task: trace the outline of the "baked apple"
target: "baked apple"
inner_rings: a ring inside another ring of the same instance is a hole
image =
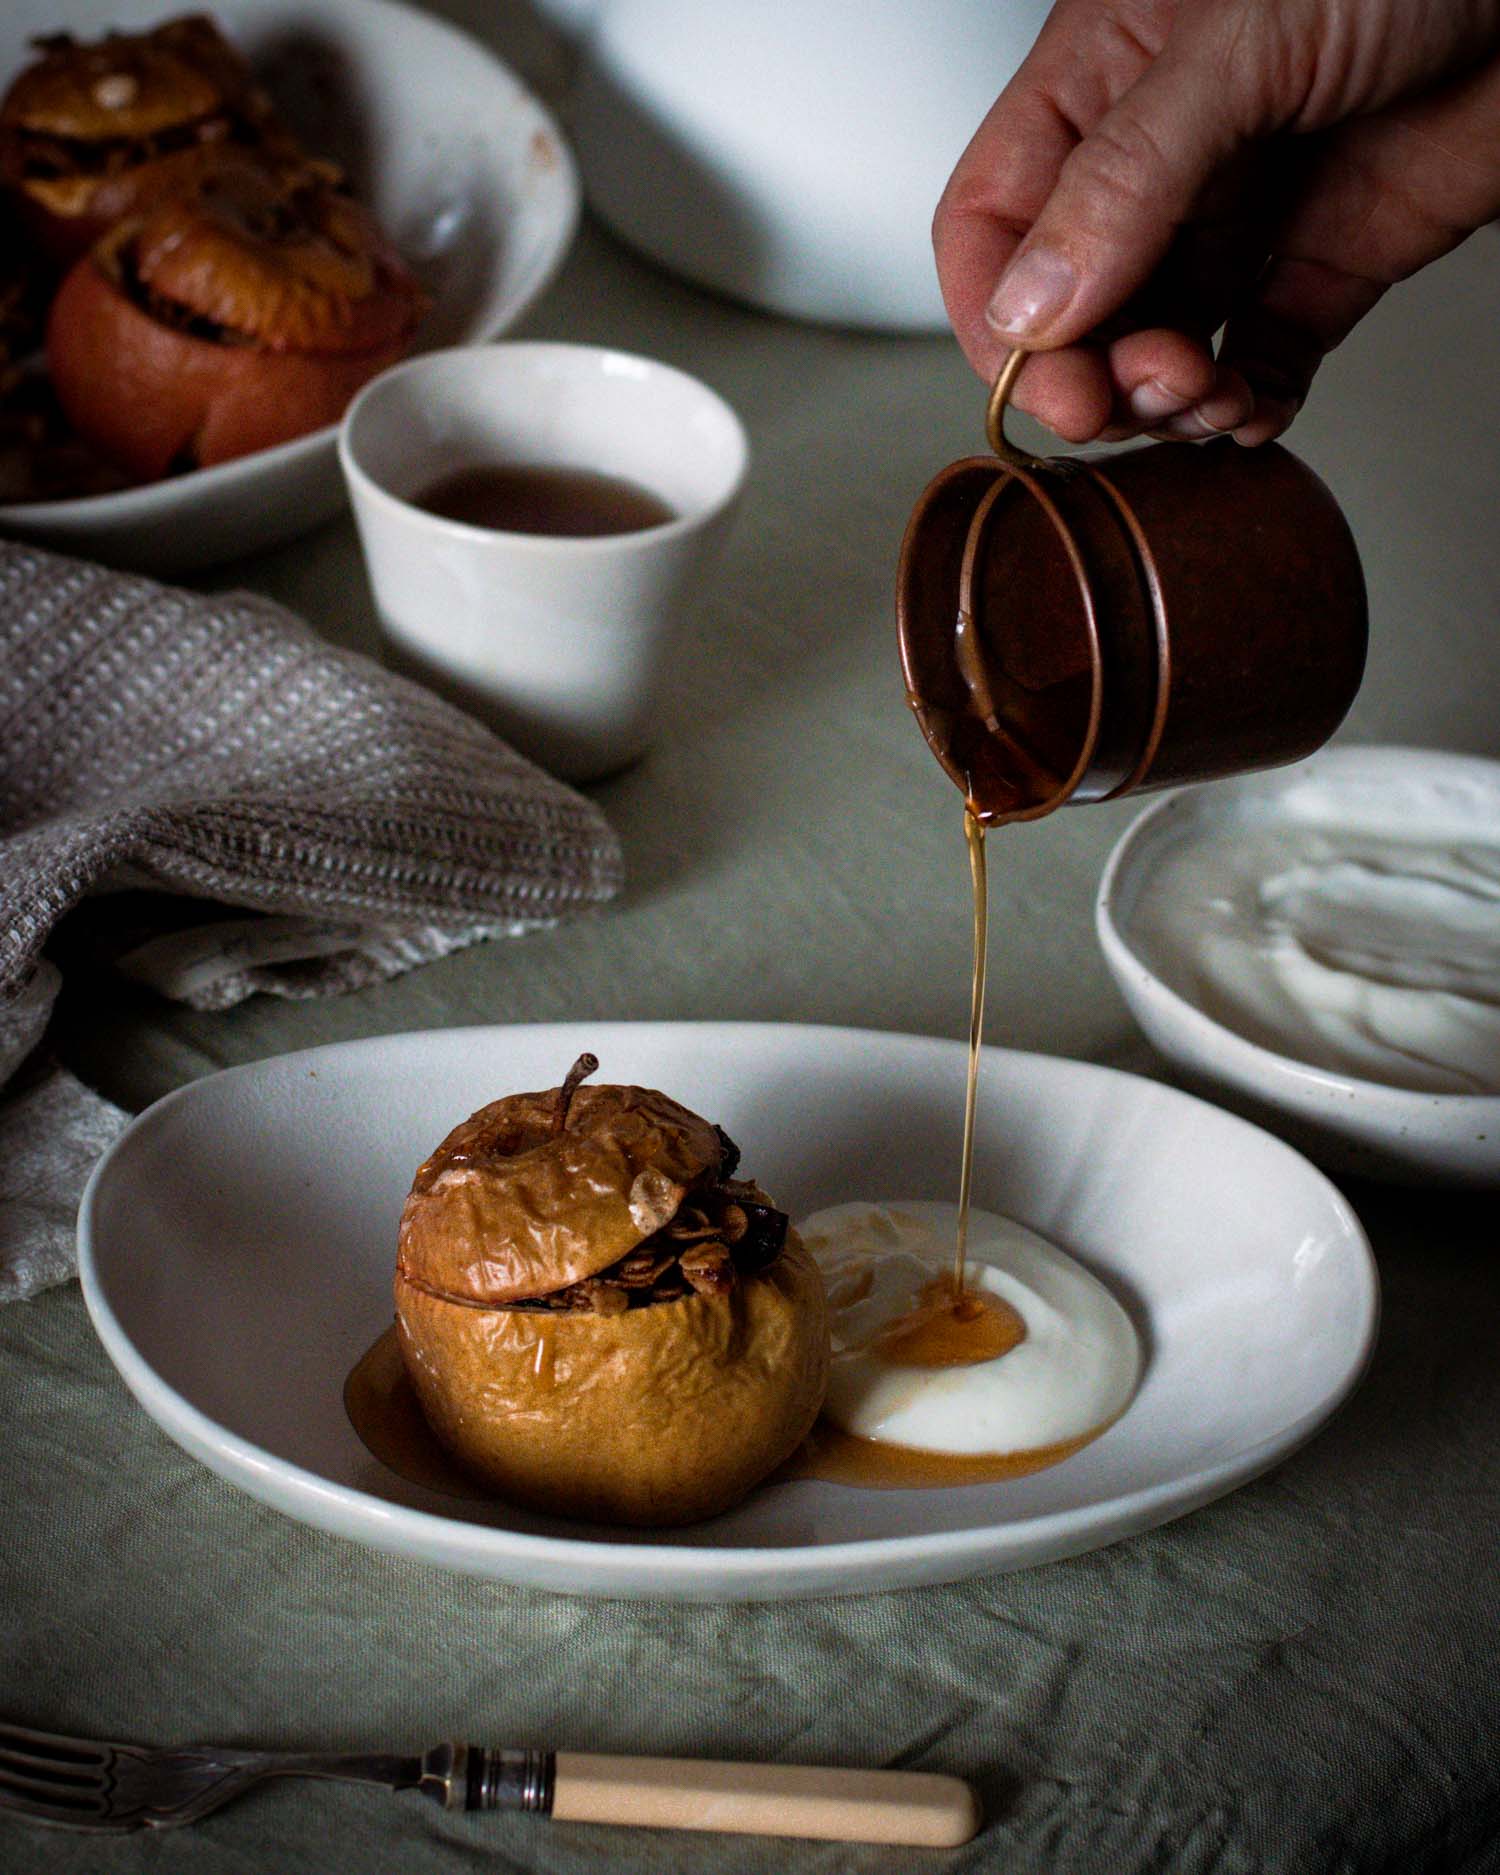
[[[507,1499],[558,1515],[642,1525],[678,1524],[709,1517],[737,1502],[793,1452],[812,1427],[828,1381],[829,1339],[822,1279],[787,1219],[756,1184],[735,1177],[739,1152],[723,1132],[662,1093],[635,1086],[580,1086],[598,1062],[584,1055],[560,1088],[496,1100],[456,1128],[418,1170],[401,1219],[395,1293],[398,1337],[409,1377],[436,1436],[470,1472]]]
[[[118,221],[185,186],[225,147],[252,150],[271,162],[298,160],[298,148],[244,59],[207,16],[194,14],[137,34],[112,33],[95,43],[81,43],[64,33],[37,41],[40,57],[18,75],[0,103],[0,177],[15,192],[31,229],[53,260],[66,266]]]
[[[246,157],[222,156],[188,189],[119,224],[70,270],[53,301],[47,326],[47,363],[59,401],[77,431],[137,480],[153,480],[175,470],[211,465],[283,442],[338,420],[354,391],[408,351],[426,300],[421,288],[369,212],[334,185],[319,165],[274,171]]]

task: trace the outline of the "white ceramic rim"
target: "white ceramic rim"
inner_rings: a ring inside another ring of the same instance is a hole
[[[1095,900],[1095,927],[1105,958],[1117,980],[1128,978],[1180,1028],[1197,1037],[1204,1052],[1219,1055],[1240,1086],[1262,1088],[1284,1082],[1317,1100],[1346,1106],[1351,1096],[1380,1118],[1394,1125],[1419,1102],[1424,1111],[1461,1115],[1465,1127],[1477,1122],[1500,1126],[1500,1096],[1404,1089],[1306,1063],[1257,1043],[1212,1018],[1159,977],[1130,944],[1115,916],[1115,908],[1134,867],[1146,868],[1139,851],[1168,812],[1193,817],[1199,810],[1182,805],[1187,800],[1205,800],[1200,785],[1163,794],[1132,821],[1114,846],[1106,862]],[[1373,755],[1429,765],[1435,760],[1500,776],[1500,764],[1479,756],[1400,745],[1351,744],[1307,758],[1327,766],[1341,766],[1344,758],[1367,759]],[[1268,789],[1283,771],[1267,771]]]
[[[701,528],[733,505],[743,488],[750,460],[749,438],[738,412],[718,391],[690,372],[649,355],[586,342],[542,340],[498,340],[487,344],[458,346],[418,354],[392,366],[361,388],[349,405],[337,430],[339,462],[352,492],[356,488],[372,504],[441,535],[470,542],[503,540],[507,549],[540,556],[614,554],[655,545]],[[736,458],[723,490],[706,504],[651,527],[602,536],[546,535],[492,528],[431,513],[387,488],[358,458],[353,433],[366,406],[387,393],[393,383],[458,357],[483,370],[482,360],[522,360],[527,357],[561,359],[596,364],[612,360],[678,381],[716,411],[736,448]]]
[[[566,1578],[554,1592],[629,1599],[653,1598],[717,1603],[878,1592],[907,1583],[954,1581],[1056,1560],[1137,1534],[1228,1494],[1288,1457],[1329,1420],[1354,1392],[1368,1367],[1379,1334],[1380,1298],[1376,1265],[1362,1226],[1337,1186],[1291,1147],[1276,1141],[1330,1201],[1364,1255],[1362,1309],[1353,1327],[1356,1351],[1343,1377],[1309,1413],[1223,1462],[1085,1507],[1039,1514],[1020,1523],[997,1526],[824,1544],[713,1546],[628,1544],[629,1573],[651,1578],[652,1590],[577,1584],[609,1575],[616,1545],[473,1524],[378,1498],[281,1458],[221,1426],[162,1379],[136,1349],[105,1297],[95,1261],[93,1223],[97,1190],[135,1131],[191,1096],[194,1083],[186,1083],[138,1115],[96,1165],[83,1194],[78,1219],[79,1274],[85,1302],[99,1338],[129,1390],[157,1424],[209,1469],[283,1513],[348,1540],[489,1579],[542,1585],[549,1564]],[[699,1022],[642,1025],[718,1035],[726,1029],[799,1029],[811,1039],[871,1033],[828,1025]],[[1188,1093],[1152,1083],[1158,1095],[1211,1111],[1222,1124],[1264,1136],[1262,1129]],[[1142,1078],[1094,1063],[1067,1064],[1109,1080],[1133,1082]],[[361,1045],[357,1040],[295,1051],[300,1061]],[[483,1025],[455,1032],[492,1035],[497,1028],[553,1029],[557,1024]],[[988,1048],[1015,1061],[1057,1063],[1054,1057]],[[506,1573],[505,1556],[525,1558],[525,1570]],[[220,1075],[254,1072],[256,1063],[219,1070]],[[848,1586],[830,1587],[831,1576],[849,1576]],[[364,1526],[355,1534],[347,1527],[351,1513]],[[902,1036],[901,1041],[928,1043],[935,1038]]]
[[[331,449],[342,425],[334,422],[289,441],[177,477],[90,496],[15,504],[0,504],[0,525],[36,521],[60,528],[105,520],[148,522],[173,517],[187,488],[211,491],[231,485],[252,470],[273,475],[284,465],[297,465]],[[552,280],[574,238],[582,209],[582,189],[573,152],[550,111],[483,42],[466,30],[406,0],[360,0],[367,11],[418,16],[436,37],[450,40],[455,58],[485,61],[514,85],[549,133],[564,184],[566,211],[559,225],[555,246],[523,285],[503,321],[478,332],[468,344],[444,349],[465,350],[484,343],[523,316]]]

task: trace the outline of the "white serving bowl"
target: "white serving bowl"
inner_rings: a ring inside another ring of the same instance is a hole
[[[1376,1340],[1379,1286],[1367,1242],[1350,1206],[1322,1175],[1276,1139],[1174,1089],[1091,1064],[985,1049],[981,1067],[974,1196],[1064,1247],[1112,1290],[1138,1326],[1147,1359],[1139,1390],[1118,1422],[1063,1463],[1020,1478],[950,1489],[856,1489],[812,1478],[769,1484],[710,1522],[663,1530],[592,1526],[491,1500],[453,1497],[387,1469],[361,1440],[344,1407],[345,1378],[392,1321],[391,1281],[399,1216],[413,1170],[458,1118],[503,1092],[546,1086],[587,1047],[607,1078],[665,1089],[730,1132],[750,1172],[795,1216],[857,1198],[952,1198],[964,1100],[963,1042],[794,1024],[587,1022],[384,1035],[270,1058],[189,1082],[140,1116],[96,1168],[79,1214],[80,1268],[85,1299],[103,1344],[139,1403],[183,1449],[248,1493],[312,1526],[418,1561],[549,1591],[706,1602],[868,1592],[1028,1567],[1119,1540],[1200,1507],[1277,1464],[1311,1437],[1357,1384]]]
[[[1161,798],[1133,822],[1110,854],[1096,900],[1096,927],[1107,964],[1143,1032],[1189,1084],[1278,1132],[1332,1170],[1396,1182],[1500,1187],[1500,1095],[1398,1085],[1297,1057],[1245,1032],[1253,1022],[1202,1007],[1206,993],[1185,963],[1173,963],[1144,939],[1138,909],[1148,904],[1156,927],[1203,914],[1183,897],[1166,863],[1199,839],[1242,841],[1294,826],[1305,813],[1310,788],[1322,799],[1346,799],[1352,813],[1398,813],[1415,788],[1427,805],[1409,830],[1426,838],[1432,827],[1456,844],[1466,836],[1493,846],[1500,837],[1500,764],[1469,756],[1419,749],[1349,747],[1326,751],[1289,769],[1174,793]]]
[[[895,331],[947,329],[929,236],[934,209],[957,158],[1029,49],[1050,8],[1042,0],[761,0],[735,7],[684,0],[545,0],[552,12],[593,19],[570,116],[592,208],[623,238],[683,276],[772,311],[833,324]]]
[[[555,273],[576,228],[580,194],[572,156],[550,115],[499,60],[471,37],[397,0],[214,0],[213,15],[256,66],[311,150],[340,161],[433,297],[415,349],[483,342],[512,326]],[[227,463],[118,493],[0,507],[0,530],[121,565],[161,572],[211,564],[291,539],[332,516],[344,500],[336,454],[337,426],[329,426],[282,445]],[[134,31],[192,8],[156,0],[10,0],[0,12],[0,92],[26,60],[33,36],[63,30],[91,39],[113,27]]]

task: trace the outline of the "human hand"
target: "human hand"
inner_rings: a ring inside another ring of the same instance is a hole
[[[1013,402],[1074,443],[1151,433],[1192,439],[1227,432],[1249,445],[1274,438],[1292,422],[1319,364],[1384,293],[1500,213],[1500,0],[1058,0],[1035,45],[961,157],[934,217],[934,245],[947,311],[966,356],[988,382],[1014,347],[1040,352],[1023,367]]]

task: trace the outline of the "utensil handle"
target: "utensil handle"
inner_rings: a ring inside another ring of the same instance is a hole
[[[554,1819],[653,1827],[938,1847],[955,1846],[971,1839],[983,1818],[975,1792],[957,1777],[926,1773],[614,1756],[558,1751],[552,1811]]]

